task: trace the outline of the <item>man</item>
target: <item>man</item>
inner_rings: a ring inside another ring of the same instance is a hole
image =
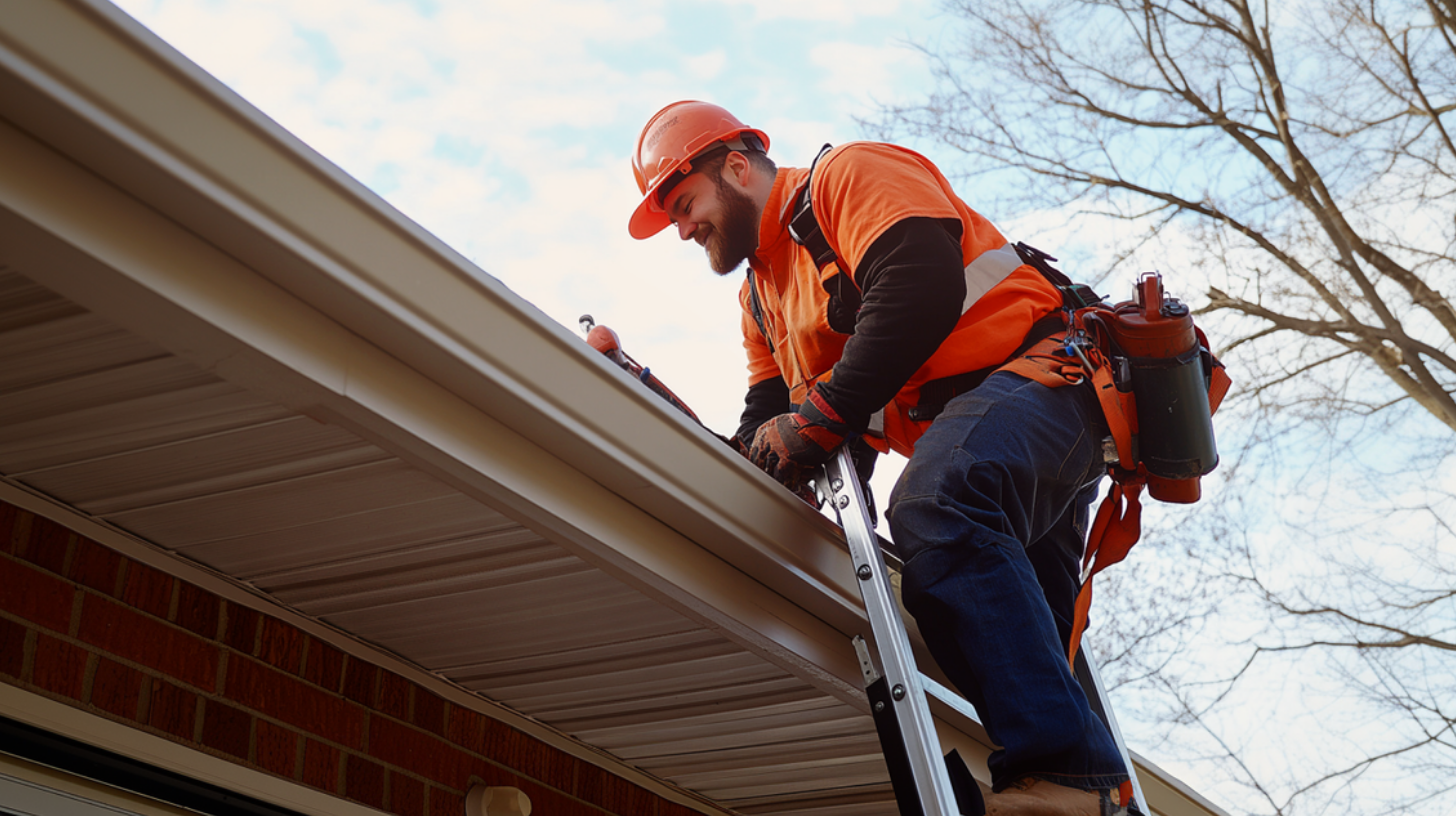
[[[856,142],[823,152],[811,169],[778,169],[766,154],[770,139],[721,108],[701,102],[678,102],[653,115],[640,136],[633,164],[642,198],[628,229],[639,240],[674,225],[680,238],[703,245],[713,271],[726,276],[746,261],[750,270],[740,295],[750,383],[739,437],[754,462],[794,489],[841,444],[857,435],[911,457],[892,495],[887,520],[904,561],[903,596],[940,666],[980,713],[990,735],[1002,747],[990,759],[994,792],[987,800],[988,814],[1104,814],[1125,798],[1127,775],[1117,748],[1069,670],[1067,650],[1088,508],[1103,468],[1100,441],[1107,432],[1090,389],[1049,387],[1040,378],[997,369],[1061,328],[1059,293],[1040,273],[1024,264],[998,231],[957,197],[940,171],[922,155],[887,144]],[[801,201],[807,183],[811,207]]]

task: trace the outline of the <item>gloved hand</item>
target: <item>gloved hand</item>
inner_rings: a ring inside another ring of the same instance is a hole
[[[816,468],[823,464],[853,431],[824,399],[816,386],[797,412],[782,414],[767,421],[758,429],[748,455],[749,460],[790,489],[797,491],[806,484]]]
[[[714,436],[730,448],[740,455],[746,458],[749,456],[749,451],[742,441],[735,436],[729,436],[712,432]]]
[[[812,484],[806,481],[792,489],[797,496],[817,510],[822,506],[822,502]],[[746,459],[750,456],[749,448],[736,436],[727,436],[714,432],[714,436]]]

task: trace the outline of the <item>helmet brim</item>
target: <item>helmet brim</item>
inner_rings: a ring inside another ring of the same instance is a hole
[[[670,225],[671,220],[666,212],[657,201],[656,188],[650,190],[635,210],[629,221],[629,234],[635,239],[642,240],[656,235]]]

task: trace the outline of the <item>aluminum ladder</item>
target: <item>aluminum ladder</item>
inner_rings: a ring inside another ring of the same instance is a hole
[[[930,696],[979,723],[979,719],[967,700],[918,670],[898,602],[891,586],[889,569],[872,524],[868,507],[847,446],[842,446],[824,467],[818,485],[821,494],[833,505],[845,534],[879,658],[878,668],[866,640],[858,634],[853,639],[901,816],[982,816],[981,795],[963,762],[955,755],[943,758],[929,706]],[[1075,673],[1096,713],[1104,720],[1118,747],[1131,778],[1134,794],[1128,813],[1145,813],[1145,800],[1125,744],[1098,673],[1085,648],[1078,655]]]

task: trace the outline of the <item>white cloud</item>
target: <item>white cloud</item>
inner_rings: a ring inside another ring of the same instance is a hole
[[[686,72],[696,80],[710,80],[719,76],[729,61],[725,49],[718,48],[696,57],[689,58],[686,62]]]
[[[823,43],[813,47],[810,52],[812,62],[827,71],[827,77],[819,84],[823,91],[834,97],[854,101],[854,110],[865,111],[872,100],[887,100],[904,91],[903,75],[911,71],[923,70],[923,58],[907,46],[894,43],[868,45],[854,42],[841,41]]]

